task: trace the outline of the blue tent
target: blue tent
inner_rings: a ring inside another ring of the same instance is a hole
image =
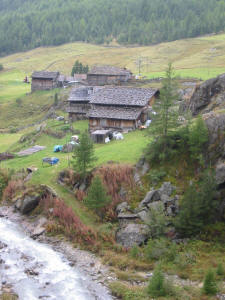
[[[54,145],[54,150],[52,151],[57,152],[63,151],[62,150],[63,146],[61,145],[57,145],[55,147]]]

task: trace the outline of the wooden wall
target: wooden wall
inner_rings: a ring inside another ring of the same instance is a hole
[[[32,83],[31,88],[32,92],[38,90],[49,90],[57,87],[57,82],[52,80],[46,79],[32,79]]]

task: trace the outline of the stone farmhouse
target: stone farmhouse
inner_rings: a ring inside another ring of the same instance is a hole
[[[60,73],[58,72],[53,72],[39,71],[35,71],[34,73],[33,71],[32,78],[31,91],[33,92],[39,90],[50,90],[55,88],[58,87],[58,78],[60,75]]]
[[[108,130],[106,129],[124,131],[133,130],[137,128],[147,120],[151,107],[154,102],[155,98],[159,96],[159,90],[152,89],[148,88],[140,88],[118,87],[113,87],[111,88],[104,88],[99,90],[91,95],[89,104],[90,108],[88,112],[89,124],[89,128],[90,132],[97,130]]]
[[[123,82],[126,82],[132,78],[132,73],[128,70],[124,68],[121,68],[113,66],[95,66],[88,72],[87,77],[87,81],[89,85],[97,86],[110,85],[117,85]]]

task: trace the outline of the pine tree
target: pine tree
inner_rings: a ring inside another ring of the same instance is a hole
[[[148,289],[148,294],[152,296],[153,297],[159,297],[166,296],[165,281],[165,280],[164,276],[159,267],[157,267],[153,274],[153,275],[149,282]]]
[[[88,168],[92,167],[93,163],[96,159],[94,156],[94,146],[92,140],[91,140],[87,131],[83,132],[80,137],[80,142],[79,146],[75,147],[73,158],[74,160],[72,163],[75,171],[79,172],[82,178],[85,178]]]
[[[175,79],[173,68],[171,62],[166,71],[166,76],[162,83],[162,88],[160,91],[160,97],[156,101],[153,108],[156,114],[152,116],[152,122],[149,128],[149,134],[160,140],[162,143],[162,158],[166,157],[168,149],[167,145],[170,133],[178,126],[178,115],[177,111],[174,107],[175,100],[178,100],[177,87],[177,83]]]
[[[210,295],[214,295],[216,294],[218,290],[215,278],[215,276],[212,270],[209,270],[206,275],[204,281],[203,286],[203,290],[204,294]]]
[[[88,195],[87,196],[84,200],[85,205],[89,208],[94,210],[98,216],[99,215],[103,220],[103,213],[102,208],[103,208],[110,202],[110,198],[107,194],[106,190],[102,184],[101,180],[99,176],[96,176],[92,181],[92,183],[88,191]]]
[[[214,173],[210,170],[206,170],[202,175],[197,183],[192,183],[188,188],[185,193],[180,206],[180,210],[175,223],[177,230],[184,236],[191,236],[200,233],[203,227],[208,224],[212,224],[215,221],[218,210],[220,199],[215,197],[216,193],[216,186]]]

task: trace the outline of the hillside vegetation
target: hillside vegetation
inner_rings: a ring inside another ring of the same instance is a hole
[[[124,1],[118,0],[94,0],[75,1],[69,0],[54,0],[50,1],[40,0],[15,0],[11,1],[3,0],[0,5],[0,55],[4,55],[42,46],[59,45],[65,43],[78,41],[90,42],[100,44],[105,43],[109,43],[114,39],[121,44],[134,44],[145,45],[184,38],[194,37],[205,34],[218,32],[225,29],[225,0],[189,0],[185,1],[181,0],[172,0],[168,1],[162,0],[140,0],[142,1],[128,0]]]

